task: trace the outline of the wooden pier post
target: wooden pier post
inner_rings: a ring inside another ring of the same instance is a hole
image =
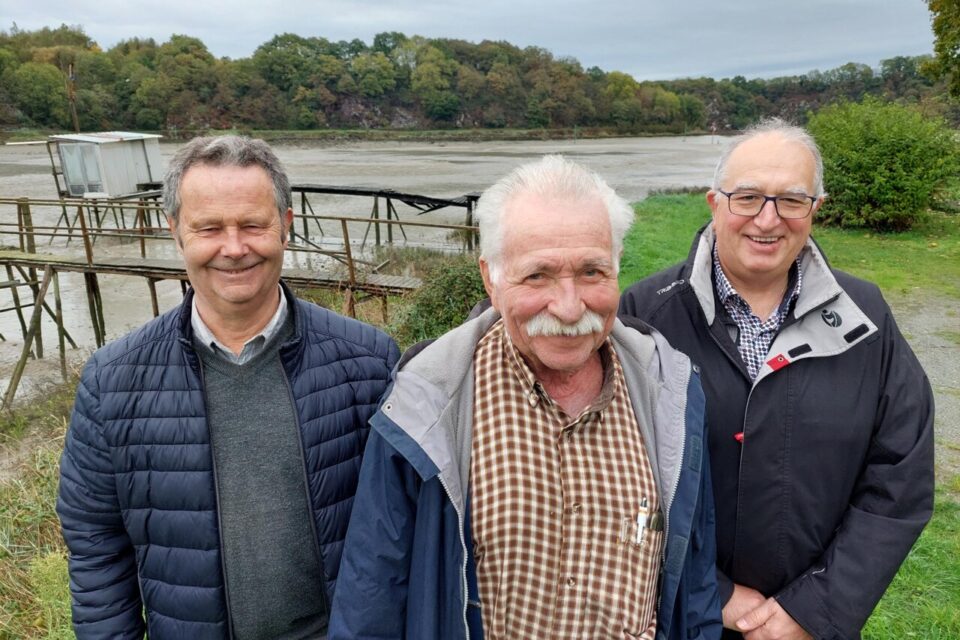
[[[345,291],[343,314],[356,319],[355,305],[356,303],[354,292],[356,281],[355,267],[352,255],[347,224],[346,220],[341,220],[341,225],[348,270],[348,285]]]
[[[67,373],[65,347],[65,337],[66,331],[64,325],[58,273],[54,271],[53,276],[55,303],[55,322],[57,326],[61,376],[63,381],[67,381]]]
[[[153,316],[155,318],[159,316],[159,311],[158,298],[156,288],[156,279],[152,278],[147,278],[147,282],[150,294]]]
[[[26,362],[30,354],[32,341],[40,334],[40,323],[43,305],[39,304],[45,296],[51,280],[53,269],[49,266],[45,269],[42,282],[38,291],[38,302],[34,307],[31,318],[29,328],[20,357],[12,373],[9,384],[3,399],[3,407],[9,410],[25,368]]]
[[[22,239],[21,244],[21,249],[32,254],[36,253],[36,245],[30,204],[28,198],[21,198],[18,202],[18,216],[20,223]],[[27,274],[27,279],[34,298],[34,305],[39,308],[40,304],[38,297],[39,290],[37,272],[34,267],[29,267]],[[42,335],[37,335],[36,340],[36,358],[43,358],[43,350]]]
[[[17,285],[10,288],[14,305],[21,329],[24,340],[26,340],[27,330],[27,326],[23,314]],[[14,276],[12,267],[8,264],[6,266],[6,270],[8,281],[12,282],[16,280]]]

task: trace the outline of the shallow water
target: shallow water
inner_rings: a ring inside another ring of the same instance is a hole
[[[273,146],[294,183],[381,188],[448,199],[480,191],[516,166],[547,153],[560,153],[599,172],[621,196],[632,202],[643,198],[651,189],[707,186],[721,149],[720,140],[711,136],[561,141],[350,143],[322,146],[314,144],[278,144]],[[56,198],[56,192],[45,145],[28,146],[0,146],[0,197]],[[108,340],[118,337],[152,317],[147,286],[142,277],[100,276]],[[61,277],[65,324],[84,353],[93,349],[94,339],[81,275],[64,273]],[[0,384],[3,388],[23,341],[15,313],[0,313],[0,332],[8,341],[0,343]],[[372,205],[371,199],[342,196],[309,197],[315,214],[369,217]],[[31,364],[24,388],[28,389],[46,376],[57,375],[55,325],[45,316],[43,322],[45,361]],[[398,203],[397,210],[401,220],[463,224],[465,211],[459,208],[418,215],[416,211]],[[98,241],[96,253],[110,255],[138,255],[136,242]],[[178,282],[159,282],[158,291],[162,311],[178,303],[181,296]],[[433,246],[445,242],[446,232],[407,229],[407,235]],[[175,257],[172,243],[153,242],[147,250],[152,257]],[[48,209],[34,215],[38,225],[55,223],[60,211]],[[339,244],[339,231],[330,223],[322,224],[331,243]],[[176,152],[180,144],[161,144],[161,153],[166,161]],[[360,242],[366,226],[354,224],[350,228],[352,242]],[[8,205],[0,210],[0,220],[15,221],[15,209]],[[9,306],[9,293],[0,292],[0,308]],[[288,256],[288,265],[304,259],[303,254]],[[83,248],[76,241],[71,246],[79,255]]]

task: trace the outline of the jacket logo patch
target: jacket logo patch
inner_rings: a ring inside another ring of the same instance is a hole
[[[842,318],[837,312],[829,309],[825,309],[821,311],[821,319],[829,326],[835,328],[842,326]]]
[[[657,295],[661,295],[669,291],[673,288],[680,285],[684,284],[685,280],[681,279],[676,281],[675,281],[668,285],[656,291]]]

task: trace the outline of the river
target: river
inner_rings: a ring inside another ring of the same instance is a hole
[[[273,145],[293,183],[381,188],[447,199],[482,190],[516,166],[545,154],[562,154],[597,171],[628,201],[640,200],[653,189],[704,187],[711,181],[713,169],[722,147],[718,139],[712,136],[624,138],[598,140],[469,142],[369,142],[322,145],[309,143]],[[45,146],[0,146],[0,195],[5,197],[56,198],[56,191]],[[112,340],[151,318],[147,285],[140,277],[100,276],[107,335]],[[81,276],[63,273],[61,279],[65,324],[81,348],[69,352],[67,357],[76,362],[92,350],[94,339]],[[43,326],[45,361],[31,363],[22,389],[27,392],[57,375],[55,325],[44,316]],[[22,349],[22,337],[15,313],[0,313],[0,331],[7,340],[0,343],[0,384],[5,390],[12,365]],[[369,216],[371,203],[370,199],[341,197],[310,198],[316,214]],[[396,206],[401,219],[462,224],[463,209],[448,209],[420,216],[400,205]],[[170,308],[181,300],[179,285],[162,281],[158,286],[161,309]],[[97,252],[133,255],[136,245],[107,241],[98,245]],[[163,143],[160,152],[166,161],[178,150],[179,144]],[[173,254],[170,244],[166,248],[151,246],[152,255]],[[4,221],[15,221],[15,210],[9,206],[2,213]],[[53,212],[41,215],[36,224],[53,224]],[[9,307],[9,299],[2,299],[0,308]]]

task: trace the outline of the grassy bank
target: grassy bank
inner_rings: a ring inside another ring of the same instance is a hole
[[[0,457],[9,476],[0,478],[0,638],[73,638],[69,625],[70,615],[65,552],[54,508],[58,478],[58,463],[75,388],[76,380],[45,390],[28,404],[22,403],[14,414],[0,413]]]

